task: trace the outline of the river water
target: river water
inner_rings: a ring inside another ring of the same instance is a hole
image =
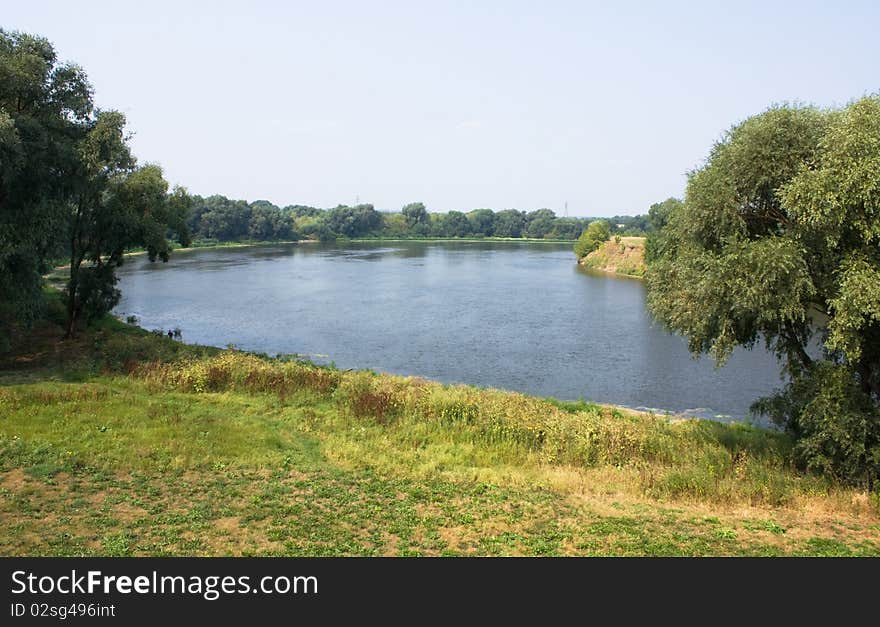
[[[151,263],[143,256],[129,258],[120,270],[122,299],[115,311],[119,316],[135,315],[146,329],[181,329],[184,341],[275,354],[294,353],[342,368],[360,368],[505,389],[569,400],[579,399],[726,420],[745,420],[750,402],[780,385],[777,361],[762,348],[736,351],[724,368],[716,369],[711,358],[692,359],[682,338],[667,333],[650,316],[645,307],[645,288],[641,281],[592,273],[578,268],[570,245],[508,242],[380,242],[339,246],[301,244],[177,251],[168,263]]]

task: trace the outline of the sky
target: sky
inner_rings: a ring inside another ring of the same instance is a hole
[[[326,207],[367,201],[381,210],[397,210],[408,202],[423,201],[430,211],[547,208],[576,217],[644,214],[652,203],[683,194],[688,172],[699,166],[727,128],[775,103],[789,102],[836,108],[880,88],[880,1],[796,2],[566,2],[558,1],[360,2],[318,1],[164,2],[53,2],[1,0],[0,28],[42,35],[52,41],[60,58],[83,66],[94,87],[97,106],[126,113],[133,150],[141,162],[160,163],[168,180],[198,194]]]

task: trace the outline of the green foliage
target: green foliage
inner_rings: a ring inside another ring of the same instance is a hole
[[[648,231],[645,248],[645,260],[649,264],[663,255],[667,243],[663,230],[668,222],[670,217],[674,212],[679,211],[682,205],[682,201],[676,198],[670,198],[660,203],[655,203],[649,208],[648,217]]]
[[[245,201],[234,201],[218,195],[214,195],[207,198],[195,197],[193,201],[193,206],[188,220],[190,229],[194,236],[201,239],[207,238],[222,241],[234,241],[247,237],[249,232],[252,209]],[[258,220],[254,227],[254,231],[261,233],[265,230]]]
[[[548,237],[552,230],[556,219],[555,213],[549,209],[540,209],[530,212],[526,215],[527,223],[525,233],[527,237],[540,239]]]
[[[757,400],[752,409],[770,416],[776,423],[786,426],[796,437],[796,443],[793,451],[797,462],[809,470],[828,475],[839,481],[863,485],[871,487],[880,475],[880,412],[875,402],[861,390],[850,366],[819,361],[811,370],[793,379],[783,390],[774,396]]]
[[[822,111],[807,107],[774,107],[735,126],[713,148],[705,166],[690,174],[684,205],[671,207],[654,247],[648,277],[648,302],[653,314],[669,328],[686,336],[693,353],[710,352],[721,364],[736,345],[752,346],[763,339],[780,359],[790,382],[777,399],[763,399],[754,409],[769,413],[800,439],[795,453],[802,466],[870,486],[879,476],[875,456],[880,417],[880,208],[880,98],[873,96],[856,101],[842,110]],[[824,340],[822,356],[810,351],[811,339],[817,335]]]
[[[292,218],[290,215],[284,213],[276,206],[266,201],[256,201],[250,205],[251,213],[247,235],[250,240],[263,241],[270,241],[277,240],[286,241],[297,239]]]
[[[379,229],[382,223],[381,215],[374,208],[372,204],[363,204],[352,207],[340,205],[327,213],[325,220],[326,225],[329,231],[337,235],[351,238],[365,236]]]
[[[603,220],[597,220],[590,223],[578,239],[574,247],[575,254],[579,259],[598,249],[600,245],[609,239],[611,234],[609,226],[607,222]]]
[[[451,211],[446,214],[441,222],[442,235],[448,237],[464,237],[470,234],[470,223],[464,213],[457,211]]]
[[[495,233],[494,223],[495,219],[494,212],[490,209],[477,209],[467,213],[467,218],[470,224],[470,232],[473,236],[482,237],[492,237]]]
[[[624,236],[644,236],[653,229],[652,228],[649,216],[644,214],[638,215],[620,215],[607,218],[610,230],[612,234]]]
[[[67,336],[72,336],[81,317],[92,319],[111,309],[118,302],[119,294],[115,289],[115,268],[123,263],[126,250],[135,247],[144,247],[150,260],[168,261],[171,250],[167,237],[169,231],[173,231],[182,244],[190,243],[186,217],[190,202],[185,190],[177,187],[171,195],[158,165],[137,167],[124,138],[124,116],[115,112],[100,112],[81,146],[83,158],[77,194],[71,199],[73,207],[69,217],[70,247],[70,274],[67,286],[68,315]]]
[[[113,266],[104,264],[81,268],[78,279],[81,302],[79,306],[79,312],[87,321],[91,322],[110,312],[119,301],[121,294],[115,286],[117,281]]]
[[[478,209],[465,213],[453,210],[446,213],[432,213],[420,202],[407,204],[398,213],[380,213],[370,205],[349,206],[343,205],[327,210],[295,204],[281,209],[266,201],[247,202],[242,200],[231,200],[219,195],[206,198],[195,197],[187,223],[192,236],[199,241],[272,241],[307,238],[330,242],[338,238],[471,238],[493,237],[519,239],[576,240],[591,220],[586,218],[558,217],[548,208],[530,212],[513,209],[500,210]],[[608,221],[611,234],[642,235],[649,228],[647,216],[615,216]]]
[[[190,240],[185,220],[189,204],[187,193],[179,187],[170,194],[158,166],[150,165],[138,168],[127,144],[124,115],[116,111],[95,109],[91,89],[84,72],[75,65],[59,63],[53,47],[46,39],[24,34],[0,31],[0,304],[0,321],[5,323],[33,321],[42,304],[41,276],[55,259],[70,258],[67,336],[72,336],[79,318],[95,319],[116,302],[114,268],[122,263],[123,251],[134,246],[145,247],[151,259],[167,259],[170,248],[166,236],[171,230],[183,244]]]
[[[494,233],[496,237],[517,238],[521,237],[526,227],[527,220],[525,212],[519,211],[513,209],[509,209],[494,213]]]
[[[0,30],[0,345],[7,343],[12,322],[29,323],[40,315],[42,307],[41,274],[48,270],[47,260],[63,254],[65,204],[76,184],[75,170],[78,159],[78,145],[90,127],[91,89],[82,70],[74,65],[59,63],[52,45],[41,37]]]
[[[423,203],[419,202],[408,204],[402,208],[401,213],[408,229],[413,235],[424,236],[429,234],[431,225],[430,217]]]

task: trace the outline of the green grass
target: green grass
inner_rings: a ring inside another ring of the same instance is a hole
[[[187,346],[107,318],[73,342],[59,343],[51,321],[33,331],[2,363],[0,386],[0,555],[880,555],[880,499],[796,471],[788,464],[790,444],[785,436],[746,426],[659,417],[582,402],[573,403],[365,372],[345,372],[297,361],[270,360],[242,353]]]

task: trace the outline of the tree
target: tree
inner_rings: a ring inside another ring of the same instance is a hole
[[[481,236],[490,237],[494,235],[494,229],[495,213],[490,209],[477,209],[466,214],[471,226],[470,229],[474,235]]]
[[[422,236],[427,235],[430,230],[431,223],[429,215],[424,204],[420,202],[408,204],[402,208],[401,213],[404,217],[410,234]]]
[[[610,229],[608,223],[604,220],[595,220],[589,224],[580,236],[575,244],[574,249],[576,255],[579,259],[598,249],[603,242],[607,241],[610,237]]]
[[[12,322],[28,322],[37,316],[42,305],[41,276],[48,269],[51,260],[64,255],[66,205],[76,182],[77,146],[90,128],[92,111],[91,88],[83,71],[77,66],[59,62],[53,46],[44,38],[21,33],[0,30],[0,329],[9,330]],[[0,345],[5,344],[6,333],[0,332]]]
[[[160,169],[152,164],[139,168],[130,152],[124,132],[125,118],[116,111],[96,111],[92,101],[92,89],[83,71],[75,65],[59,63],[53,47],[45,38],[0,31],[0,295],[4,304],[11,304],[20,321],[34,316],[41,300],[41,274],[54,261],[68,255],[70,263],[67,297],[66,337],[72,336],[81,317],[91,318],[106,312],[118,301],[115,268],[122,263],[124,250],[133,246],[143,246],[151,259],[167,259],[170,248],[166,236],[170,230],[187,242],[186,212],[190,197],[179,187],[170,195]]]
[[[443,235],[447,237],[467,237],[471,232],[471,224],[467,217],[464,213],[453,210],[448,212],[443,216],[442,225]]]
[[[494,221],[494,233],[496,237],[520,238],[525,227],[526,220],[524,212],[511,209],[503,210],[495,214]]]
[[[367,235],[382,227],[382,215],[374,209],[372,204],[361,204],[353,207],[340,205],[326,213],[325,224],[328,230],[337,236],[356,237]]]
[[[542,239],[552,230],[554,222],[556,218],[555,213],[549,209],[540,209],[526,214],[526,225],[524,233],[526,237],[533,238]]]
[[[293,220],[290,214],[282,210],[270,202],[262,200],[249,203],[250,215],[247,234],[250,239],[260,241],[273,241],[294,239]]]
[[[647,216],[647,231],[652,232],[659,232],[667,223],[670,215],[682,205],[682,201],[677,198],[671,197],[661,202],[652,204],[649,209]]]
[[[669,220],[670,215],[681,208],[682,201],[676,198],[669,198],[662,202],[651,204],[647,217],[647,236],[645,244],[645,261],[649,264],[662,255],[664,250],[666,239],[663,234],[663,229]]]
[[[872,486],[880,474],[880,193],[880,97],[863,98],[842,110],[826,112],[807,107],[774,107],[735,126],[713,148],[706,165],[689,175],[684,205],[673,208],[663,231],[664,249],[649,267],[647,279],[649,308],[669,328],[686,336],[692,353],[711,353],[720,365],[736,345],[753,346],[762,339],[779,358],[788,384],[774,395],[756,402],[752,410],[769,415],[795,437],[795,459],[805,468],[826,472],[838,479]],[[821,350],[811,350],[811,338],[821,339]]]
[[[557,217],[553,222],[551,230],[545,234],[544,238],[572,240],[577,239],[582,233],[584,229],[584,223],[581,219],[575,218]],[[604,223],[608,226],[607,222]]]
[[[220,195],[214,195],[205,199],[195,199],[189,223],[193,235],[200,238],[215,239],[221,241],[237,241],[250,236],[249,232],[252,216],[252,207],[244,200],[232,200]]]
[[[384,235],[392,237],[402,237],[410,234],[409,226],[406,217],[401,213],[382,213],[382,231]]]
[[[645,215],[617,215],[608,219],[609,225],[612,235],[622,235],[643,236],[647,231],[649,227],[649,218]]]
[[[71,204],[68,220],[70,262],[67,289],[67,321],[65,337],[73,337],[78,321],[83,317],[88,321],[109,311],[118,302],[119,292],[115,288],[116,281],[115,268],[122,265],[125,251],[133,247],[144,247],[151,262],[159,258],[167,262],[171,249],[167,238],[168,230],[172,231],[183,245],[190,243],[186,217],[191,201],[185,190],[177,186],[171,195],[158,165],[137,166],[127,144],[124,132],[125,118],[121,113],[109,111],[98,113],[90,130],[79,146],[80,157],[77,190]]]

